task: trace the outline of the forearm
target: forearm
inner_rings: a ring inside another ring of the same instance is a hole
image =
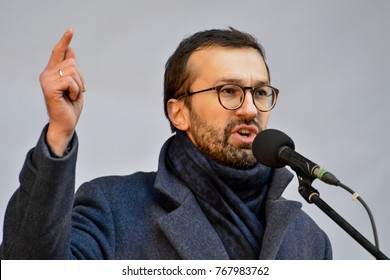
[[[46,128],[45,128],[35,148],[29,152],[20,175],[20,186],[11,199],[7,207],[4,224],[4,232],[2,248],[2,259],[67,259],[69,254],[71,225],[71,213],[74,199],[75,169],[77,154],[77,135],[74,136],[69,154],[62,158],[56,158],[51,155],[48,147],[45,142]]]

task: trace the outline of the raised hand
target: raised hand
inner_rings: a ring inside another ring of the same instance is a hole
[[[41,74],[39,79],[44,95],[50,121],[46,137],[47,142],[53,152],[58,156],[63,156],[69,143],[72,138],[83,107],[83,95],[86,90],[83,75],[76,63],[76,58],[74,50],[69,47],[71,41],[73,36],[73,29],[68,29],[53,49],[52,53],[47,66]]]

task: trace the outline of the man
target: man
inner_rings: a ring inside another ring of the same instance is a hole
[[[96,179],[82,185],[74,196],[74,175],[78,143],[75,128],[83,106],[85,87],[83,76],[76,63],[74,51],[69,46],[74,32],[68,30],[54,48],[48,64],[40,79],[50,119],[41,136],[36,147],[29,152],[20,175],[20,186],[11,199],[6,212],[1,255],[3,259],[239,259],[330,259],[332,253],[328,237],[301,209],[301,203],[282,199],[281,194],[293,177],[286,168],[272,170],[257,163],[251,151],[252,142],[256,134],[265,129],[271,109],[275,106],[278,90],[270,85],[270,76],[261,45],[251,35],[232,29],[226,30],[210,30],[199,32],[183,40],[166,65],[164,88],[164,108],[174,134],[162,147],[157,172],[146,173],[140,172],[127,176],[113,176]]]

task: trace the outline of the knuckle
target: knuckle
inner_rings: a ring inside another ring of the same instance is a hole
[[[72,76],[66,75],[68,76],[64,77],[67,84],[73,84],[74,82],[74,78]]]
[[[67,86],[73,90],[78,91],[79,89],[78,85],[74,78],[70,76],[67,76],[65,80],[67,85],[69,85]]]
[[[72,68],[69,68],[69,75],[74,77],[75,76],[77,75],[77,72],[75,68],[74,67],[70,67]]]
[[[46,70],[44,70],[44,71],[40,73],[39,78],[39,80],[41,84],[46,82],[47,80],[47,75],[48,75]]]

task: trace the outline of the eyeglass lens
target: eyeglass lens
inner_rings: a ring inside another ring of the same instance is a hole
[[[220,101],[222,106],[228,109],[237,109],[242,105],[245,95],[244,89],[237,85],[224,85],[218,92]],[[271,110],[274,105],[276,100],[276,94],[272,88],[267,86],[257,87],[252,94],[254,103],[258,110],[263,111],[267,111]]]

